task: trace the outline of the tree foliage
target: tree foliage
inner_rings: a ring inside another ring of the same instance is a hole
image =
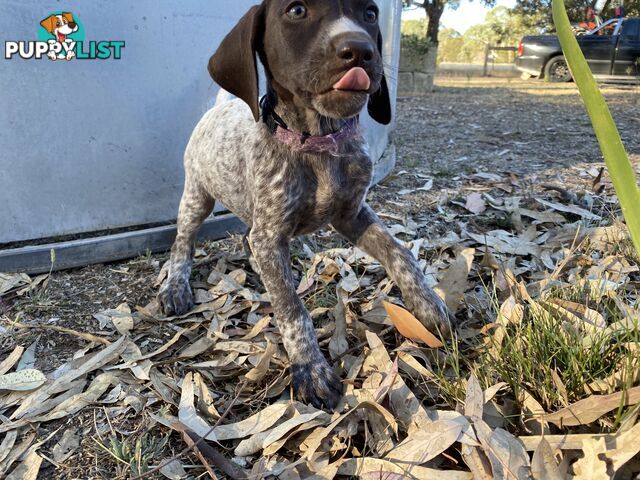
[[[601,17],[606,20],[613,17],[615,13],[615,7],[621,4],[622,0],[566,0],[565,5],[570,21],[574,23],[582,22],[587,20],[587,9],[591,8],[599,12]],[[552,12],[552,0],[516,0],[516,4],[513,11],[524,18],[528,19],[532,22],[539,22],[537,25],[547,32],[554,31]],[[624,0],[624,9],[627,16],[640,16],[640,0]]]
[[[474,63],[484,61],[485,45],[517,46],[520,39],[526,35],[554,32],[554,28],[551,10],[552,0],[516,0],[515,8],[497,7],[488,12],[484,23],[470,27],[463,35],[452,29],[440,29],[440,19],[445,7],[456,9],[460,5],[460,0],[403,0],[403,5],[425,8],[427,19],[403,22],[403,47],[421,55],[437,49],[437,62],[453,62]],[[605,20],[614,17],[614,9],[623,0],[565,0],[570,19],[574,24],[588,20],[586,13],[589,7],[602,12],[601,17]],[[625,0],[624,8],[627,16],[640,16],[640,0]],[[505,52],[501,52],[497,61],[512,61]],[[435,68],[436,55],[428,55],[428,62]],[[496,0],[476,0],[491,7]]]
[[[416,5],[425,9],[427,18],[425,35],[426,33],[426,43],[437,46],[439,30],[440,19],[446,7],[457,9],[461,0],[403,0],[403,6]],[[479,0],[488,5],[493,5],[496,0]]]
[[[488,12],[484,23],[472,26],[462,36],[463,40],[456,58],[445,59],[445,54],[450,53],[445,51],[440,57],[440,61],[455,61],[472,63],[484,61],[485,45],[516,47],[523,36],[540,33],[540,26],[539,17],[519,15],[502,6],[495,8]],[[503,52],[502,61],[513,61],[507,52]]]
[[[438,62],[461,62],[466,63],[483,62],[486,44],[501,46],[517,46],[519,41],[524,35],[540,33],[540,26],[531,26],[538,23],[519,14],[511,12],[508,8],[501,6],[493,9],[487,13],[484,23],[470,27],[465,33],[461,34],[454,29],[446,28],[440,30],[438,40]],[[425,51],[428,47],[427,41],[424,36],[427,29],[427,20],[412,20],[403,22],[402,30],[403,36],[403,47],[419,53]],[[505,52],[505,58],[499,60],[512,61]]]

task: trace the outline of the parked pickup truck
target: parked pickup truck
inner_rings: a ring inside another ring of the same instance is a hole
[[[640,79],[640,18],[616,18],[606,22],[597,28],[577,37],[578,42],[595,77],[600,80],[611,81],[630,81],[637,83]],[[516,60],[516,66],[521,72],[549,80],[553,82],[566,82],[572,80],[571,73],[563,56],[562,51],[558,38],[553,35],[541,35],[539,36],[524,36],[519,45]]]

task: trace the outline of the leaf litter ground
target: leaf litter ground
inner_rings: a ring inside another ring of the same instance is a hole
[[[321,411],[290,399],[288,364],[263,287],[246,258],[240,237],[198,246],[192,284],[198,305],[185,317],[162,318],[154,300],[166,255],[149,256],[121,263],[38,276],[0,274],[0,475],[9,478],[375,478],[465,479],[470,478],[631,478],[638,473],[640,390],[638,265],[589,125],[574,87],[536,82],[443,80],[436,95],[400,100],[397,133],[399,163],[393,175],[371,191],[370,200],[396,236],[418,256],[435,289],[456,313],[458,324],[454,338],[442,342],[401,308],[400,294],[376,262],[327,231],[295,241],[291,255],[301,295],[312,314],[323,350],[344,379],[345,397],[335,414]],[[604,89],[634,162],[640,159],[637,107],[640,92],[627,88]]]

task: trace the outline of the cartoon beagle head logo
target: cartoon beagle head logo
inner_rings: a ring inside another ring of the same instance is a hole
[[[40,24],[49,34],[53,35],[58,42],[65,42],[67,37],[72,34],[78,32],[79,28],[78,24],[74,19],[73,14],[69,12],[62,12],[59,14],[53,14],[41,21]]]
[[[83,26],[79,19],[71,12],[58,11],[51,14],[41,21],[37,39],[41,42],[47,42],[50,46],[47,56],[52,60],[71,60],[76,58],[76,45],[84,40],[84,31]]]
[[[122,56],[122,51],[125,47],[125,40],[85,40],[85,30],[82,22],[76,15],[67,11],[57,11],[50,14],[39,22],[37,40],[5,41],[5,59],[10,60],[17,56],[23,60],[48,58],[53,61],[60,60],[105,60],[109,59],[120,60]]]

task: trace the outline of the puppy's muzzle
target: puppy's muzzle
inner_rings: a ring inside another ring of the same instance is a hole
[[[336,55],[342,62],[345,69],[357,67],[365,68],[370,67],[373,63],[375,55],[375,46],[369,41],[345,37],[341,37],[343,38],[335,45]]]
[[[377,72],[381,71],[380,58],[375,45],[368,36],[350,33],[345,33],[333,38],[332,46],[335,53],[334,62],[335,68],[340,71],[340,80],[332,86],[334,90],[374,93],[370,90],[372,83],[377,90],[378,76]]]

